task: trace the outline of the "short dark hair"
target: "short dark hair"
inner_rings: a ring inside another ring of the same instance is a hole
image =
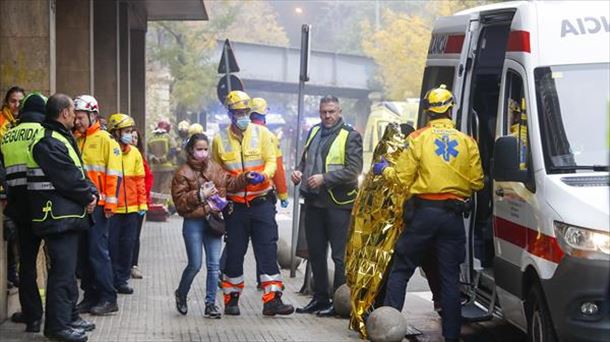
[[[141,132],[137,128],[133,128],[136,133],[138,137],[136,146],[139,151],[140,151],[143,156],[145,151],[144,146],[143,137]]]
[[[46,104],[46,114],[47,118],[53,119],[57,119],[60,113],[65,109],[70,107],[71,103],[71,98],[67,95],[60,93],[56,93],[49,98]]]
[[[12,86],[7,92],[4,98],[3,102],[3,106],[4,106],[8,105],[9,99],[10,98],[12,94],[19,92],[25,95],[25,93],[24,89],[18,86]]]
[[[209,141],[208,138],[205,134],[201,133],[196,133],[190,137],[187,143],[185,148],[186,152],[190,155],[192,155],[194,148],[194,147],[197,142],[202,140],[207,142],[209,145]]]
[[[336,96],[330,95],[326,95],[320,99],[320,105],[328,103],[336,103],[337,105],[341,104],[339,102],[339,100]]]

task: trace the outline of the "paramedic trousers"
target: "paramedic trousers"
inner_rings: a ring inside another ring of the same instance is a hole
[[[114,275],[114,286],[118,288],[127,284],[130,277],[133,258],[133,252],[137,237],[138,217],[138,213],[128,213],[126,214],[116,214],[112,216],[110,220],[109,239],[109,243],[110,257],[112,261],[112,268]]]
[[[92,215],[95,224],[86,231],[81,233],[79,253],[79,260],[81,263],[81,287],[84,292],[84,296],[85,300],[91,300],[98,303],[109,302],[115,303],[117,299],[117,294],[113,282],[113,272],[109,249],[109,221],[105,215],[103,206],[96,206]]]
[[[260,269],[261,275],[268,275],[273,276],[281,274],[277,262],[277,251],[278,227],[275,220],[276,210],[275,205],[272,201],[268,200],[258,204],[251,204],[249,207],[235,202],[233,212],[225,218],[225,222],[227,231],[227,237],[225,249],[226,253],[226,259],[223,268],[224,275],[230,278],[238,278],[243,276],[243,264],[249,241],[251,239],[256,260]]]
[[[345,262],[344,262],[348,228],[351,214],[351,210],[347,209],[331,208],[322,208],[306,204],[305,225],[305,232],[309,255],[308,259],[311,265],[314,281],[314,299],[321,303],[330,303],[330,299],[334,295],[334,291],[346,282],[345,269]],[[332,293],[329,287],[327,257],[327,252],[329,244],[331,249],[331,257],[334,263],[334,276]]]
[[[443,313],[442,325],[443,335],[446,339],[455,339],[460,337],[461,318],[459,268],[465,257],[465,234],[462,215],[445,208],[422,205],[415,208],[412,221],[408,224],[396,243],[393,263],[387,283],[387,290],[384,305],[393,307],[402,312],[404,302],[407,283],[417,267],[421,266],[424,257],[428,249],[435,245],[441,292],[440,296]]]

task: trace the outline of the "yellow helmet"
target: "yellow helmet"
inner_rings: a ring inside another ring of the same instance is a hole
[[[250,110],[250,97],[245,92],[241,91],[231,91],[227,96],[224,103],[226,107],[230,110],[245,110],[243,109]]]
[[[254,98],[252,98],[250,105],[251,109],[251,113],[257,113],[262,115],[266,115],[268,110],[267,103],[265,99],[258,97]]]
[[[199,134],[204,133],[204,129],[203,126],[198,123],[194,123],[193,125],[192,123],[188,129],[188,133],[189,137],[194,135],[195,134]]]
[[[441,114],[446,112],[450,108],[454,105],[454,100],[451,91],[447,90],[446,84],[442,84],[437,88],[435,88],[428,91],[424,97],[423,101],[424,109],[431,112]]]
[[[108,129],[109,132],[119,129],[121,129],[135,126],[135,121],[129,116],[125,114],[121,113],[117,113],[110,115],[110,116],[107,121]]]
[[[178,131],[187,131],[189,128],[189,122],[185,120],[183,120],[179,122],[177,128],[178,126]]]

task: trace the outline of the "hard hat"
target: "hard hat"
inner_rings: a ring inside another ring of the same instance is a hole
[[[107,124],[108,124],[108,131],[114,131],[114,130],[126,128],[135,126],[135,123],[133,119],[129,116],[125,114],[121,113],[116,113],[109,116]]]
[[[198,123],[193,123],[195,124],[191,124],[189,128],[188,126],[188,135],[191,136],[195,134],[199,134],[204,133],[204,129],[203,126]]]
[[[254,98],[252,98],[250,105],[251,109],[251,113],[257,113],[262,115],[266,115],[268,111],[267,103],[265,99],[258,97]]]
[[[250,110],[250,98],[245,92],[241,91],[231,91],[227,96],[225,100],[225,106],[230,110],[245,110],[243,109]]]
[[[99,113],[99,108],[97,100],[92,96],[88,95],[80,95],[82,96],[77,96],[74,100],[75,111],[95,112]]]
[[[40,93],[36,92],[32,92],[23,98],[20,102],[20,112],[24,113],[27,112],[33,112],[44,113],[46,112],[45,107],[46,103],[48,99]]]
[[[178,127],[177,125],[179,131],[187,131],[189,129],[189,125],[190,125],[188,121],[184,120],[183,120],[178,123]]]
[[[431,112],[441,114],[446,112],[450,108],[454,105],[454,100],[451,91],[447,90],[445,84],[441,84],[438,88],[435,88],[428,91],[424,97],[423,101],[424,103],[424,109]]]
[[[168,118],[161,118],[157,123],[157,128],[160,129],[164,130],[168,133],[171,129],[171,124]]]

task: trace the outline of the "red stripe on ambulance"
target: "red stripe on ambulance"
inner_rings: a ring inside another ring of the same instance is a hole
[[[507,51],[512,52],[522,52],[531,53],[530,37],[530,33],[527,31],[511,31],[508,38],[507,47]]]
[[[498,238],[517,246],[525,250],[529,253],[552,262],[556,263],[560,262],[564,254],[559,245],[555,237],[552,237],[496,216],[494,216],[494,235]]]

